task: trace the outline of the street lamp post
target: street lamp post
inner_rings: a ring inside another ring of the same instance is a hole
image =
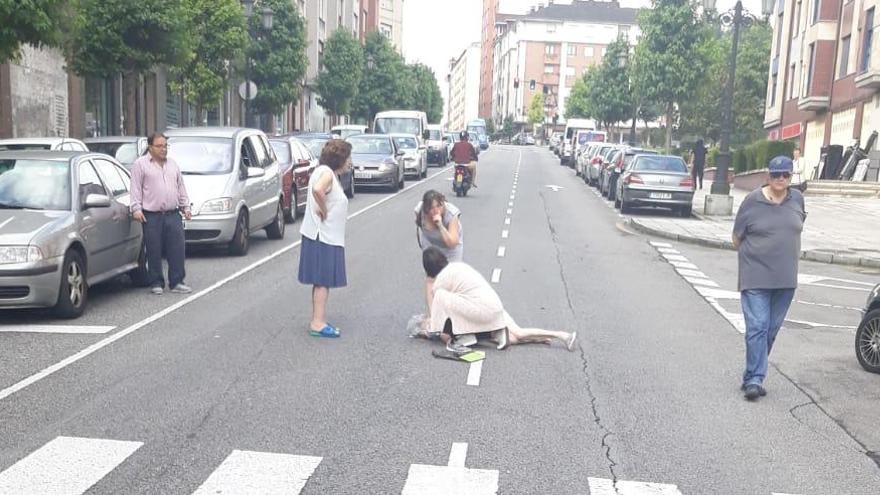
[[[721,213],[729,213],[732,208],[732,204],[729,198],[730,188],[728,178],[731,162],[731,157],[729,146],[731,130],[733,123],[733,104],[737,56],[740,28],[749,26],[758,20],[755,16],[743,8],[741,0],[737,0],[734,8],[717,16],[721,25],[732,27],[732,41],[729,70],[722,101],[722,119],[719,144],[719,152],[716,158],[716,170],[710,193],[714,198],[708,197],[706,212],[710,213],[709,202],[713,200],[723,206]],[[766,19],[773,11],[775,0],[762,0],[762,13]],[[703,5],[707,11],[714,12],[716,0],[703,0]],[[727,198],[716,198],[721,195]]]
[[[629,135],[629,144],[635,146],[636,142],[637,105],[634,100],[632,111],[631,125]],[[629,61],[629,49],[627,52],[619,55],[618,60],[618,67],[622,69],[626,68]],[[629,87],[629,93],[630,95],[634,94],[632,81],[627,74],[627,83]]]
[[[251,113],[250,105],[251,95],[251,58],[246,54],[246,68],[245,95],[245,127],[253,127],[252,123],[253,119]],[[248,29],[251,38],[257,37],[259,34],[252,33],[250,27],[250,20],[254,13],[255,0],[239,0],[242,6]],[[269,31],[272,29],[274,20],[274,12],[270,7],[266,6],[261,11],[261,25],[264,31]]]

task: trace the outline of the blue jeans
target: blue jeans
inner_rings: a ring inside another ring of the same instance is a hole
[[[784,321],[792,301],[795,289],[751,289],[741,291],[741,302],[746,328],[745,336],[746,350],[746,367],[743,376],[743,385],[754,384],[761,385],[766,377],[768,366],[768,358],[777,335]]]
[[[184,281],[185,275],[185,234],[181,214],[177,212],[159,213],[148,212],[144,211],[146,222],[143,226],[146,250],[147,266],[151,287],[164,287],[164,280],[162,259],[164,255],[168,263],[168,277],[169,287],[172,288]]]

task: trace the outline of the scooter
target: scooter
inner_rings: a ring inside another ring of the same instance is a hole
[[[452,184],[453,191],[455,192],[457,197],[467,196],[466,195],[471,186],[471,177],[470,172],[466,164],[456,164],[454,171],[454,176]]]

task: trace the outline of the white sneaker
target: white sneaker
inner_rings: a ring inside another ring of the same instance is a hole
[[[164,293],[164,289],[161,287],[157,286],[151,288],[151,293],[155,295],[161,295]]]
[[[171,292],[174,293],[183,294],[187,294],[192,293],[193,289],[190,287],[182,283],[180,283],[171,289]]]

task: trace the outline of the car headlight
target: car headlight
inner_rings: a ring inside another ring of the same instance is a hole
[[[391,165],[383,162],[383,163],[380,164],[378,168],[379,172],[386,172],[391,170]]]
[[[233,203],[232,198],[219,198],[212,200],[206,201],[199,210],[199,214],[208,214],[227,213],[233,211]]]
[[[35,246],[0,246],[0,264],[6,264],[32,262],[43,260],[43,254],[39,247]]]

